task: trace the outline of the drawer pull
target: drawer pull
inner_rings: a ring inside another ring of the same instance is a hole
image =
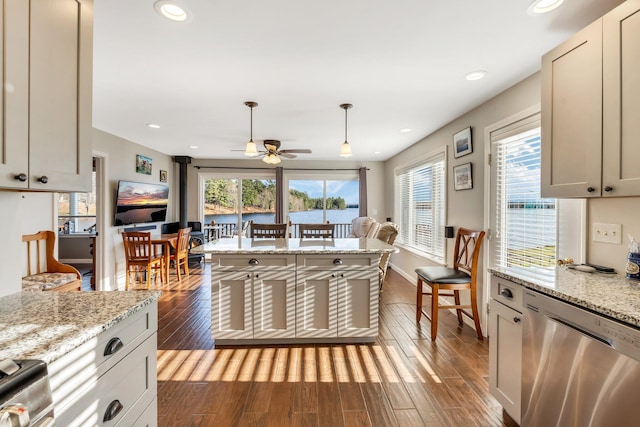
[[[118,337],[114,337],[109,341],[105,347],[104,354],[102,355],[107,356],[111,356],[124,347],[124,345],[122,341]]]
[[[109,405],[106,410],[103,418],[103,422],[107,422],[112,420],[116,418],[118,414],[122,411],[123,407],[123,406],[119,400],[113,400]]]
[[[38,178],[37,177],[37,181],[43,184],[47,184],[49,180],[47,176],[42,176]]]
[[[506,298],[512,299],[513,297],[513,295],[510,289],[504,288],[500,293],[500,295]]]
[[[333,262],[334,265],[342,265],[343,263],[342,259],[338,258],[336,259],[334,259]]]
[[[253,258],[249,260],[249,264],[253,266],[258,265],[259,263],[259,261],[257,259]]]
[[[27,176],[25,173],[21,173],[14,176],[15,179],[21,182],[26,182],[28,177]]]

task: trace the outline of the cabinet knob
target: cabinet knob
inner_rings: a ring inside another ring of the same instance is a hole
[[[331,274],[331,277],[334,278],[337,276],[335,274]]]
[[[512,299],[513,297],[513,295],[510,289],[506,288],[500,292],[500,295],[506,298]]]
[[[605,192],[609,192],[613,191],[613,187],[609,186],[605,186],[604,189]]]
[[[595,188],[593,187],[588,187],[587,189],[587,193],[588,192],[590,193],[595,192]]]
[[[249,260],[249,264],[253,266],[258,265],[259,263],[258,259],[252,258]]]
[[[26,182],[28,178],[26,174],[24,173],[19,173],[21,174],[14,175],[14,178],[19,181],[22,182]]]
[[[112,420],[116,418],[118,414],[122,411],[123,407],[123,406],[119,400],[113,400],[109,405],[105,411],[105,413],[103,418],[103,422],[107,422]]]
[[[48,177],[46,176],[42,176],[38,178],[37,181],[42,182],[40,183],[47,184],[48,182]]]
[[[513,320],[515,323],[518,323],[522,320],[518,317],[514,317]]]
[[[120,338],[116,337],[112,338],[112,340],[111,338],[105,347],[103,355],[108,356],[112,355],[124,347],[124,345]]]
[[[342,259],[338,258],[336,259],[334,259],[333,262],[334,265],[342,265],[343,263]]]

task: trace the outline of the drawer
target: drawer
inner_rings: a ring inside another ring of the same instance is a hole
[[[337,254],[329,256],[323,255],[297,255],[297,266],[299,270],[367,270],[378,266],[379,255],[374,254],[358,255],[348,255]]]
[[[141,416],[156,397],[157,391],[157,357],[156,353],[157,341],[157,335],[153,334],[126,357],[85,388],[83,395],[68,406],[61,409],[56,407],[54,411],[57,425],[72,427],[77,426],[101,426],[130,425]],[[105,416],[110,410],[113,414],[111,418],[105,421]]]
[[[271,270],[295,269],[295,256],[291,255],[263,255],[259,254],[253,255],[217,255],[211,254],[211,265],[212,271],[247,271],[260,270],[258,271]]]
[[[523,302],[523,286],[502,278],[492,275],[491,278],[491,298],[521,313],[522,313],[524,307]]]
[[[64,406],[79,395],[83,386],[93,382],[126,356],[135,348],[157,331],[157,304],[150,304],[102,333],[49,364],[50,385],[55,406]]]

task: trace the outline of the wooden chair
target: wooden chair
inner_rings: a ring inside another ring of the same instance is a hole
[[[441,267],[421,267],[416,269],[417,277],[417,296],[416,321],[420,322],[422,311],[422,295],[432,295],[431,310],[431,318],[425,313],[431,322],[431,339],[436,340],[438,321],[438,310],[443,309],[456,309],[459,324],[463,325],[462,313],[474,320],[478,339],[483,340],[477,305],[477,292],[476,288],[478,268],[478,260],[482,242],[485,232],[459,228],[457,233],[454,253],[453,268]],[[459,290],[470,289],[470,305],[461,305]],[[454,297],[454,305],[439,305],[438,300],[440,296]],[[423,294],[423,283],[431,287],[431,292]],[[440,290],[453,291],[453,293],[440,293]],[[464,308],[471,308],[472,314],[467,313]]]
[[[286,238],[287,232],[287,223],[269,224],[256,224],[252,222],[250,226],[250,238]]]
[[[179,282],[181,282],[181,267],[182,267],[187,278],[189,277],[189,258],[190,240],[191,228],[178,229],[178,236],[175,251],[170,256],[170,260],[175,263],[177,277]]]
[[[375,238],[390,245],[394,245],[396,239],[399,232],[397,224],[390,222],[381,223],[377,230]],[[388,266],[391,254],[389,253],[383,253],[380,258],[379,263],[379,285],[381,290]]]
[[[22,242],[26,242],[27,246],[27,276],[22,277],[22,286],[23,290],[40,290],[47,291],[51,290],[60,291],[80,291],[82,283],[82,276],[76,268],[70,265],[59,262],[54,255],[54,250],[56,238],[56,234],[52,231],[47,230],[32,234],[22,235]],[[44,265],[42,261],[42,252],[44,249]]]
[[[151,243],[151,236],[150,232],[123,232],[122,235],[125,253],[126,273],[126,285],[124,289],[129,290],[130,277],[133,272],[137,280],[138,275],[144,272],[147,289],[150,289],[150,282],[152,273],[160,273],[160,282],[164,281],[165,277],[165,258],[163,254],[156,251],[156,246]]]
[[[334,236],[335,224],[326,223],[328,224],[298,224],[300,238],[333,238]]]

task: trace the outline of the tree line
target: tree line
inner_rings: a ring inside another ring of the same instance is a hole
[[[242,184],[242,207],[262,212],[270,212],[275,211],[275,198],[276,193],[275,180],[243,179]],[[237,198],[237,181],[229,179],[211,179],[205,181],[205,203],[219,209],[233,209],[239,205]],[[298,211],[316,209],[323,209],[323,198],[312,198],[305,192],[292,189],[289,192],[289,211]],[[347,205],[345,199],[341,197],[330,197],[326,199],[327,209],[345,209]]]

